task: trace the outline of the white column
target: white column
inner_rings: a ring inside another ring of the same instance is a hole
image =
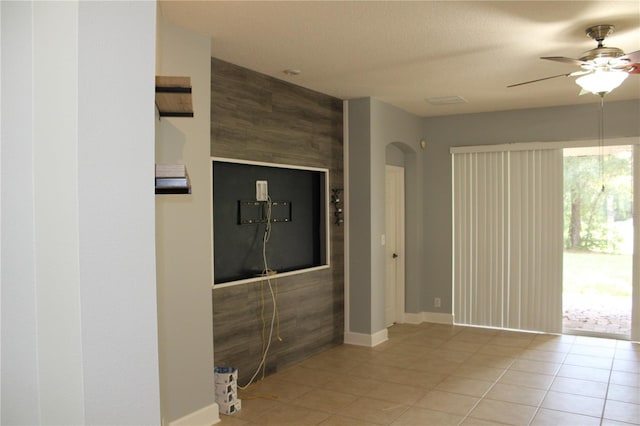
[[[153,168],[154,124],[155,2],[2,2],[1,100],[2,164],[0,177],[1,235],[2,400],[1,424],[108,424],[131,425],[160,423],[155,272]]]
[[[99,2],[79,1],[78,124],[78,158],[79,240],[82,317],[83,363],[86,424],[160,424],[155,255],[154,136],[156,3],[147,1]]]
[[[33,12],[33,166],[35,272],[37,287],[37,295],[38,375],[41,398],[41,420],[43,424],[84,423],[84,407],[81,324],[79,257],[78,174],[78,2],[35,2]]]
[[[2,161],[0,170],[1,240],[1,342],[1,424],[40,424],[40,396],[38,391],[37,316],[34,239],[33,148],[33,92],[32,81],[33,61],[31,47],[33,43],[32,25],[33,5],[29,2],[0,2],[1,20],[0,26],[1,42],[1,99],[0,116]]]

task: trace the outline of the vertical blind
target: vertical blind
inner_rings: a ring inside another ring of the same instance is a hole
[[[563,155],[561,149],[542,150],[453,153],[453,244],[454,322],[463,324],[548,332],[562,332],[563,178]]]

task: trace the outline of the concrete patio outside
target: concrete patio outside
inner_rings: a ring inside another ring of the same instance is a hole
[[[626,338],[630,336],[631,316],[631,297],[627,296],[592,295],[577,295],[573,294],[569,295],[565,294],[563,298],[563,327],[565,332],[572,331],[610,334]]]

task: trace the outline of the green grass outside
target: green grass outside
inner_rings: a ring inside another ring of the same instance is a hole
[[[563,293],[567,295],[618,296],[632,296],[632,254],[606,254],[587,252],[564,251],[564,260]]]

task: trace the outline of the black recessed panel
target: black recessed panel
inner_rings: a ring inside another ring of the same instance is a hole
[[[326,264],[325,253],[325,175],[323,171],[286,168],[219,161],[213,161],[213,222],[214,244],[214,282],[218,284],[260,276],[264,269],[263,244],[266,222],[266,203],[256,201],[256,180],[268,181],[268,192],[273,204],[271,214],[271,231],[266,247],[267,266],[271,271],[286,272]]]

